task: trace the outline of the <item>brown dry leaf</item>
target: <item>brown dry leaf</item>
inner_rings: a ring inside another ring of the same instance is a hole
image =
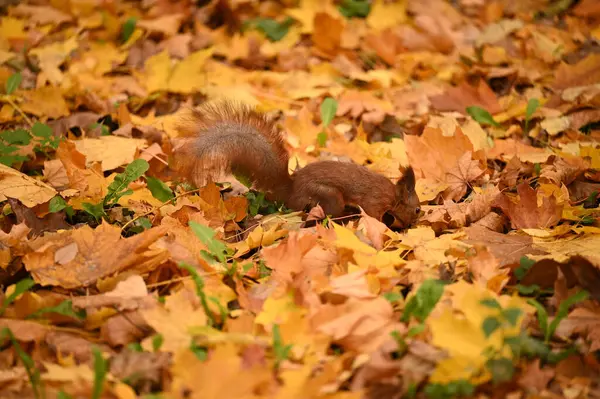
[[[34,236],[38,236],[45,232],[55,231],[63,229],[68,229],[71,227],[65,220],[65,215],[63,212],[51,213],[46,214],[44,217],[38,217],[34,210],[26,207],[17,200],[11,198],[7,199],[16,217],[17,224],[25,223],[30,229],[30,233]]]
[[[121,380],[129,379],[135,381],[134,386],[145,386],[149,384],[159,384],[163,375],[170,364],[171,356],[169,353],[160,352],[156,353],[129,351],[122,351],[111,358],[110,365],[110,373]]]
[[[562,320],[559,327],[561,331],[571,333],[583,333],[591,343],[590,351],[597,351],[600,347],[600,308],[597,304],[590,307],[580,307],[573,310],[566,319]]]
[[[548,384],[555,376],[555,371],[551,368],[542,369],[540,366],[540,360],[537,359],[528,365],[518,381],[521,387],[528,391],[541,392],[545,390]]]
[[[444,136],[442,130],[438,128],[426,128],[421,137],[411,136],[405,136],[406,151],[411,165],[415,170],[417,177],[425,177],[450,186],[446,191],[445,198],[459,200],[465,194],[470,182],[479,177],[484,173],[478,161],[472,159],[473,149],[472,143],[458,126],[453,137]]]
[[[439,111],[454,111],[466,114],[466,108],[470,106],[478,106],[486,110],[493,115],[504,111],[494,93],[486,83],[482,79],[476,87],[474,87],[465,82],[461,83],[458,87],[452,87],[448,89],[445,94],[432,97],[430,99],[432,106]]]
[[[171,14],[163,16],[150,20],[141,20],[136,23],[136,26],[147,30],[151,32],[159,32],[164,34],[169,37],[170,36],[174,36],[178,32],[181,22],[185,15],[179,14]]]
[[[353,118],[357,118],[362,115],[363,119],[373,123],[379,123],[383,121],[386,113],[391,113],[392,109],[391,104],[388,102],[377,98],[372,94],[366,91],[347,90],[340,98],[336,115],[340,116],[349,114]]]
[[[315,323],[317,331],[329,335],[339,345],[348,350],[368,353],[376,349],[388,338],[390,333],[397,329],[402,330],[402,326],[393,318],[393,310],[390,303],[381,297],[371,299],[360,299],[350,298],[341,305],[325,305],[314,317],[313,323]]]
[[[41,6],[23,4],[21,3],[11,11],[17,16],[24,16],[28,17],[30,21],[42,25],[51,24],[58,25],[72,20],[71,16],[55,8],[48,6]]]
[[[73,288],[89,286],[99,279],[133,267],[141,272],[152,269],[164,261],[164,251],[152,251],[147,248],[158,239],[166,234],[167,229],[160,226],[147,230],[140,234],[127,238],[122,238],[120,228],[104,222],[94,230],[87,225],[77,229],[45,236],[29,243],[34,252],[28,253],[23,260],[27,269],[38,283],[45,285],[56,285],[68,288]]]
[[[6,328],[10,330],[17,341],[26,342],[39,342],[43,341],[50,330],[50,328],[42,324],[33,321],[13,319],[4,318],[0,318],[0,332]]]
[[[0,201],[6,201],[7,198],[13,198],[18,200],[26,206],[30,208],[47,202],[57,194],[55,189],[39,180],[33,178],[3,164],[0,164]]]
[[[77,150],[75,144],[70,141],[62,141],[57,150],[57,156],[65,168],[67,176],[69,180],[69,187],[78,191],[82,202],[86,201],[92,203],[98,203],[104,198],[107,192],[108,183],[106,181],[98,164],[90,168],[86,168],[86,159],[84,155]],[[82,209],[81,207],[73,206],[77,209]]]
[[[521,183],[517,188],[519,198],[516,203],[504,194],[499,194],[496,200],[495,205],[501,208],[505,214],[509,217],[512,227],[516,229],[531,228],[549,228],[555,226],[561,220],[563,204],[557,204],[557,199],[553,194],[549,197],[544,196],[540,206],[538,202],[537,192],[526,183]]]
[[[459,200],[466,194],[468,189],[473,187],[471,184],[485,173],[485,170],[481,168],[480,162],[473,159],[471,152],[466,152],[458,161],[456,165],[447,171],[445,183],[449,186],[445,191],[444,197],[450,199]]]
[[[553,152],[548,149],[539,148],[530,146],[514,139],[508,139],[504,140],[496,140],[494,143],[494,147],[486,151],[487,158],[509,160],[516,156],[521,162],[541,163],[546,162]]]
[[[573,65],[562,63],[557,70],[555,76],[556,76],[553,87],[558,90],[562,90],[574,87],[583,86],[594,84],[600,81],[600,54],[591,54],[579,62]]]
[[[499,259],[495,257],[493,253],[489,252],[485,247],[476,247],[476,255],[468,258],[469,269],[472,274],[474,282],[481,285],[498,294],[500,293],[509,280],[510,269],[508,268],[501,269]]]
[[[314,29],[312,37],[316,48],[317,49],[324,54],[333,57],[340,48],[342,31],[344,30],[343,20],[339,18],[335,18],[329,14],[324,12],[317,12],[314,18]]]
[[[493,253],[495,257],[499,259],[501,267],[519,263],[522,256],[533,255],[540,255],[547,252],[533,247],[533,240],[530,236],[517,235],[501,234],[479,226],[471,226],[464,230],[467,236],[465,240],[466,243],[475,244],[480,243],[485,245]]]
[[[311,234],[304,234],[296,232],[290,232],[288,238],[276,246],[263,249],[262,254],[269,268],[273,269],[273,280],[280,282],[290,282],[293,276],[302,272],[305,268],[305,264],[304,260],[311,248],[315,246],[317,237]]]
[[[69,184],[69,180],[67,175],[66,170],[60,160],[56,159],[52,159],[54,160],[45,161],[43,173],[45,181],[56,190],[61,191],[67,189]]]

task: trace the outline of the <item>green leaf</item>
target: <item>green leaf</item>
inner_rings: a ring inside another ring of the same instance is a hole
[[[482,329],[487,339],[495,331],[501,326],[501,323],[496,317],[490,316],[483,321],[482,325]]]
[[[206,361],[208,358],[208,353],[206,348],[198,345],[193,342],[192,342],[190,346],[190,349],[200,361]]]
[[[407,333],[407,337],[413,337],[421,333],[425,330],[426,327],[424,323],[420,323],[410,328]]]
[[[403,297],[400,293],[392,292],[387,292],[382,295],[387,301],[388,301],[393,304],[393,303],[397,302],[403,298]]]
[[[539,285],[535,284],[528,286],[526,286],[519,284],[516,287],[519,293],[520,294],[525,296],[536,295],[540,293],[541,293],[541,289]]]
[[[104,383],[107,371],[107,361],[103,357],[102,353],[97,347],[93,347],[92,350],[94,358],[94,381],[92,395],[92,399],[100,399],[102,393],[104,389]]]
[[[217,323],[214,316],[208,305],[207,299],[206,295],[204,291],[204,282],[194,267],[184,263],[180,263],[179,267],[187,270],[190,274],[195,284],[196,288],[196,292],[205,313],[209,319],[209,324],[216,327]]]
[[[38,122],[37,122],[32,126],[31,130],[32,134],[37,137],[44,138],[49,138],[53,135],[53,131],[52,130],[48,125]]]
[[[132,351],[137,352],[144,352],[144,351],[140,343],[138,342],[132,342],[127,345],[127,348]]]
[[[70,395],[61,390],[62,391],[59,391],[57,395],[57,399],[72,399]]]
[[[1,139],[9,144],[24,145],[28,145],[31,141],[31,135],[26,130],[22,129],[18,129],[14,130],[7,130],[0,133],[0,139]]]
[[[28,376],[30,383],[32,387],[34,396],[36,399],[40,398],[44,391],[43,383],[41,379],[40,372],[32,358],[23,350],[10,329],[7,327],[0,331],[0,344],[6,335],[9,338],[17,355],[23,364]]]
[[[278,367],[281,362],[287,359],[292,348],[292,344],[284,345],[281,337],[279,325],[274,323],[273,328],[273,349],[275,356],[275,367]]]
[[[49,212],[54,213],[60,212],[61,211],[68,207],[68,206],[65,200],[60,196],[55,196],[50,200],[49,205]]]
[[[323,132],[318,133],[317,138],[317,142],[320,148],[321,147],[325,147],[327,142],[328,136],[326,132],[322,131]]]
[[[545,339],[545,342],[548,342],[550,337],[548,323],[548,314],[546,310],[540,303],[533,299],[528,299],[528,303],[536,308],[538,318],[538,322],[540,326],[540,329],[544,335]]]
[[[519,282],[522,279],[533,266],[536,262],[535,260],[530,259],[525,256],[524,256],[520,258],[520,265],[514,272],[515,276]]]
[[[153,177],[147,177],[146,179],[148,188],[151,192],[154,197],[162,202],[166,202],[174,198],[174,194],[172,190],[165,183],[160,180]]]
[[[82,207],[85,212],[90,215],[98,222],[102,219],[102,217],[106,216],[103,205],[102,203],[97,204],[93,204],[85,202],[83,204],[82,202]]]
[[[294,22],[292,18],[288,17],[284,21],[280,23],[275,20],[268,18],[258,18],[254,20],[255,26],[266,35],[269,40],[274,41],[278,41],[287,35],[290,27]]]
[[[491,372],[493,383],[500,383],[512,380],[515,371],[515,368],[511,360],[507,358],[500,358],[498,359],[491,359],[486,362],[487,369]]]
[[[582,290],[562,301],[559,306],[555,316],[549,326],[549,338],[553,336],[556,329],[561,321],[566,318],[568,314],[569,308],[576,304],[585,300],[589,297],[589,292]]]
[[[122,33],[122,42],[127,42],[135,30],[137,22],[137,18],[135,17],[130,17],[123,23],[122,28],[121,35]]]
[[[162,335],[160,334],[156,334],[152,339],[152,347],[154,352],[158,351],[161,347],[163,343],[164,339]]]
[[[475,120],[480,124],[484,124],[491,125],[497,127],[501,127],[501,125],[493,119],[492,115],[486,110],[480,107],[476,106],[471,106],[466,108],[466,112]]]
[[[22,294],[27,291],[35,285],[35,281],[30,278],[24,278],[15,284],[15,287],[12,293],[5,298],[1,307],[0,308],[0,317],[9,305],[13,302]]]
[[[22,76],[20,72],[19,72],[12,74],[7,80],[5,84],[5,90],[6,94],[10,95],[11,94],[19,87],[22,81]]]
[[[338,9],[343,16],[347,18],[358,17],[364,18],[367,17],[370,11],[370,3],[366,0],[343,0],[338,8]]]
[[[81,320],[85,319],[86,315],[86,311],[84,310],[75,311],[72,306],[72,300],[66,300],[53,307],[48,307],[40,309],[33,313],[27,316],[28,319],[33,318],[37,318],[41,315],[49,313],[55,313],[59,314],[76,319]]]
[[[216,233],[213,229],[207,226],[198,223],[194,221],[190,221],[189,225],[194,233],[200,240],[208,249],[212,255],[216,257],[221,263],[226,262],[227,246],[222,242],[214,238]]]
[[[518,308],[510,308],[503,310],[503,312],[502,313],[504,317],[513,327],[516,326],[518,320],[522,313],[522,310]]]
[[[423,322],[431,312],[443,294],[445,284],[441,280],[428,279],[423,282],[414,296],[412,296],[406,305],[401,320],[404,322],[408,322],[411,316],[415,317],[418,321]]]
[[[539,100],[537,98],[533,98],[528,101],[528,103],[526,108],[526,112],[525,119],[527,124],[531,119],[536,110],[539,108],[540,104]]]
[[[0,163],[7,166],[12,167],[12,165],[19,162],[23,162],[28,160],[29,158],[25,156],[15,155],[0,155]]]
[[[338,103],[335,99],[331,97],[326,97],[322,103],[320,109],[321,115],[321,119],[325,129],[333,120],[336,114],[338,107]]]
[[[137,222],[144,230],[148,230],[148,229],[152,228],[152,223],[147,217],[143,217],[139,219],[138,218]]]
[[[482,305],[493,309],[502,309],[501,305],[499,303],[496,299],[492,298],[487,298],[480,301],[481,306]]]
[[[121,197],[132,194],[132,190],[127,189],[128,185],[139,178],[149,169],[149,165],[147,161],[141,158],[133,161],[126,167],[124,172],[116,175],[114,180],[108,187],[108,192],[103,203],[106,205],[111,205],[118,202]]]

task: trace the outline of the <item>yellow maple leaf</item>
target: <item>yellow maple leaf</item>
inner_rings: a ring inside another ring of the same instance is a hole
[[[323,4],[324,2],[317,0],[301,0],[299,6],[296,8],[287,9],[286,14],[300,22],[302,27],[301,30],[302,33],[312,33],[314,29],[314,19],[316,13],[322,11],[324,7]]]
[[[168,81],[168,89],[173,92],[180,93],[189,94],[202,88],[206,85],[206,76],[204,72],[204,63],[213,55],[213,48],[200,50],[191,54],[174,66]]]
[[[85,155],[87,164],[91,164],[97,162],[101,163],[103,171],[113,170],[121,166],[129,164],[133,161],[137,151],[147,147],[147,143],[145,139],[136,139],[111,135],[109,136],[100,136],[98,139],[86,138],[74,141],[75,146],[78,151]]]
[[[406,0],[401,0],[390,3],[386,3],[382,0],[375,0],[371,6],[371,10],[366,19],[367,24],[372,28],[382,30],[390,27],[394,27],[407,21],[406,6]]]
[[[148,58],[144,65],[144,78],[141,80],[148,92],[153,92],[168,89],[168,84],[171,68],[171,60],[167,50],[163,50],[163,51]]]
[[[77,74],[82,72],[80,71],[90,71],[95,76],[101,76],[111,71],[115,66],[124,62],[127,57],[127,53],[118,49],[111,43],[90,43],[90,50],[84,53],[79,61],[71,63],[69,70],[71,74]]]
[[[34,90],[22,91],[20,89],[18,93],[23,97],[23,102],[21,105],[22,110],[28,113],[41,117],[57,119],[63,116],[69,116],[69,110],[60,88],[53,86],[45,86]]]
[[[267,365],[244,368],[236,346],[231,343],[224,343],[216,347],[211,353],[209,359],[202,361],[190,350],[182,350],[177,352],[174,358],[172,369],[173,379],[168,397],[186,399],[219,399],[224,398],[257,399],[264,396],[256,394],[261,388],[265,390],[272,378],[270,369]]]
[[[23,20],[12,17],[5,16],[0,19],[0,37],[8,39],[22,39],[27,38],[27,34],[25,31],[25,21]]]
[[[173,294],[166,297],[165,306],[157,305],[149,309],[142,310],[142,316],[155,331],[163,336],[163,341],[161,350],[175,352],[183,348],[188,348],[191,341],[190,329],[194,327],[198,327],[206,325],[207,317],[203,310],[192,303],[193,293],[186,289],[182,289]],[[142,346],[150,348],[152,337],[148,337],[143,341]]]
[[[270,329],[273,324],[281,324],[286,322],[294,312],[305,312],[305,309],[298,307],[296,304],[292,293],[289,292],[277,298],[270,296],[265,300],[261,312],[256,316],[255,323],[260,324]]]
[[[43,76],[38,76],[38,87],[43,85],[45,79],[56,85],[60,84],[63,78],[63,74],[59,68],[69,55],[73,51],[78,48],[78,41],[77,36],[73,36],[62,42],[57,42],[31,50],[30,54],[37,56],[39,60],[39,65],[43,72]]]
[[[440,383],[446,383],[464,378],[474,383],[480,383],[490,378],[489,374],[477,377],[479,373],[483,371],[485,364],[489,358],[486,354],[491,348],[506,357],[510,358],[511,354],[510,348],[504,344],[506,338],[514,337],[519,334],[524,316],[532,310],[525,300],[516,296],[512,297],[507,295],[498,296],[486,288],[468,283],[462,280],[456,283],[446,287],[446,293],[451,294],[452,302],[452,307],[444,302],[440,302],[439,308],[440,314],[429,317],[427,321],[432,333],[432,344],[444,349],[450,357],[439,362],[431,377],[431,382]],[[512,323],[502,322],[501,316],[502,310],[510,309],[519,309],[519,314]],[[497,319],[502,323],[494,330],[485,332],[484,321],[490,317]],[[484,301],[495,301],[500,308],[486,305]]]

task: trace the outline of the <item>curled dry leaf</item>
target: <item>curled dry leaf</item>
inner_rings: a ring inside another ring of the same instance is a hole
[[[495,205],[501,208],[505,214],[509,217],[512,227],[516,229],[523,228],[548,228],[557,225],[561,218],[563,206],[557,203],[557,199],[553,193],[550,197],[543,196],[541,205],[538,204],[537,192],[526,183],[522,183],[516,188],[519,195],[518,202],[514,202],[505,194],[499,194],[495,201]]]

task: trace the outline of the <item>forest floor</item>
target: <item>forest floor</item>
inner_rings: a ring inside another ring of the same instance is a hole
[[[600,2],[596,0],[375,0],[185,1],[33,0],[0,3],[0,202],[0,398],[299,398],[600,398]],[[330,159],[360,164],[396,182],[411,165],[422,210],[417,221],[407,229],[397,230],[357,209],[347,217],[330,218],[318,206],[307,212],[291,211],[231,178],[197,187],[174,174],[170,166],[181,139],[179,125],[196,105],[223,98],[249,104],[277,122],[290,155],[289,172],[313,162]]]

